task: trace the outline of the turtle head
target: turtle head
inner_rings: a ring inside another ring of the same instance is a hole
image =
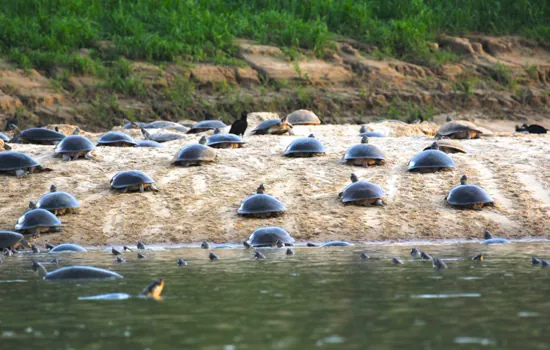
[[[484,238],[485,240],[492,239],[493,237],[492,233],[489,230],[485,229],[484,234]]]
[[[280,240],[277,240],[276,245],[279,249],[280,248],[284,247],[284,243]]]
[[[72,135],[79,135],[80,133],[80,129],[77,127],[76,127],[73,132]]]
[[[34,260],[32,260],[32,270],[36,272],[38,271],[39,275],[42,277],[46,276],[48,272],[47,271],[46,269],[41,263]]]
[[[355,173],[352,173],[350,177],[350,179],[353,183],[359,181],[359,179]]]
[[[29,209],[36,209],[37,207],[35,202],[33,201],[29,201]]]
[[[311,134],[307,137],[310,138],[315,138],[315,135],[313,134]]]
[[[245,240],[244,242],[243,240],[243,245],[246,249],[250,249],[252,247],[250,243],[249,242]]]
[[[201,248],[204,249],[209,249],[210,247],[209,243],[205,241],[201,242]]]
[[[362,136],[361,143],[364,144],[368,144],[368,137],[364,136],[363,138]]]
[[[144,128],[142,127],[140,128],[143,135],[146,139],[149,139],[150,135],[150,133]]]
[[[217,128],[214,130],[214,134],[220,134],[221,133],[221,129]]]
[[[524,123],[522,126],[523,129],[528,129],[529,127],[530,126]]]
[[[430,149],[435,150],[439,150],[439,144],[437,142],[433,142],[431,146],[430,145]]]
[[[59,132],[59,127],[58,126],[54,126],[56,127],[54,128],[56,132]]]
[[[148,296],[152,298],[157,300],[161,299],[161,295],[164,287],[164,281],[165,280],[161,279],[159,281],[155,280],[153,281],[145,287],[144,288],[141,293],[143,295]]]
[[[362,133],[368,132],[367,131],[367,129],[365,125],[362,125],[359,132]]]
[[[6,142],[2,141],[2,146],[1,144],[2,148],[3,148],[7,151],[12,150],[12,147],[4,143]]]
[[[451,122],[453,120],[452,115],[451,117],[450,115],[446,117],[446,122]]]
[[[247,120],[248,112],[245,110],[241,112],[241,120],[247,121],[245,120]]]
[[[265,188],[263,184],[260,184],[257,189],[257,194],[261,194],[265,193]]]
[[[50,187],[50,192],[56,192],[57,190],[57,189],[56,185],[52,184]]]
[[[280,120],[281,124],[284,125],[288,123],[288,116],[283,116]]]
[[[466,185],[468,181],[468,177],[465,175],[463,175],[460,180],[461,185]]]
[[[15,132],[17,134],[21,133],[20,132],[20,130],[16,124],[10,123],[7,128],[8,129]]]
[[[207,140],[205,136],[202,136],[200,140],[199,139],[199,144],[203,145],[206,144]]]

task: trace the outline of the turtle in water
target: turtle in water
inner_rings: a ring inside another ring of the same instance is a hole
[[[11,146],[7,145],[3,139],[0,139],[0,152],[3,152],[8,151],[12,149]]]
[[[312,133],[306,138],[300,138],[296,139],[289,144],[283,154],[288,157],[307,157],[322,156],[326,154],[325,148],[324,147],[319,140],[318,141]]]
[[[281,216],[286,212],[286,207],[276,198],[265,193],[265,188],[263,184],[260,184],[256,191],[257,193],[250,196],[243,201],[237,212],[240,215],[247,217],[265,218]]]
[[[338,195],[339,197],[345,205],[351,204],[361,206],[384,206],[383,197],[385,195],[381,187],[373,183],[365,181],[359,181],[358,177],[353,172],[350,177],[352,183],[345,187],[343,191]]]
[[[12,143],[28,143],[33,144],[52,145],[56,144],[65,138],[66,136],[58,131],[58,129],[54,130],[43,128],[32,128],[21,131],[16,126],[12,125],[14,131],[15,129],[15,134],[10,141]]]
[[[32,233],[35,237],[39,237],[40,233],[51,232],[56,232],[61,230],[61,223],[55,215],[48,211],[44,209],[33,209],[26,212],[18,219],[15,229],[19,232],[28,233]]]
[[[43,172],[47,171],[51,171],[52,169],[43,167],[35,160],[29,156],[23,153],[12,151],[8,151],[4,152],[0,152],[0,174],[14,175],[18,177],[22,177],[29,174]]]
[[[464,147],[459,141],[448,139],[441,139],[434,142],[437,144],[439,150],[443,152],[448,154],[451,153],[467,153],[466,149]],[[424,151],[431,149],[432,149],[432,144],[424,149]]]
[[[141,128],[141,131],[145,139],[147,140],[156,142],[161,143],[172,141],[180,139],[184,139],[187,137],[183,134],[166,132],[159,133],[155,133],[153,134],[148,132],[145,128]]]
[[[246,142],[239,136],[231,133],[225,134],[221,133],[221,129],[215,129],[214,134],[208,138],[207,142],[207,146],[220,149],[225,149],[242,148]]]
[[[220,260],[219,256],[216,254],[212,252],[211,253],[210,251],[209,256],[210,261],[213,261]]]
[[[126,134],[121,132],[108,132],[100,137],[96,146],[126,147],[136,147],[136,142],[133,138]]]
[[[530,134],[546,134],[548,130],[544,127],[540,125],[534,124],[529,125],[525,124],[521,125],[523,126],[516,126],[515,130],[517,131],[515,132],[526,132]]]
[[[159,148],[163,148],[164,146],[160,143],[155,141],[147,140],[140,140],[136,141],[136,147],[140,147]]]
[[[444,261],[439,258],[433,258],[432,262],[433,268],[437,270],[438,272],[441,268],[442,269],[448,268]]]
[[[330,241],[323,244],[322,247],[345,247],[352,246],[355,244],[344,241]]]
[[[392,263],[395,264],[404,264],[404,262],[400,259],[396,257],[393,257],[392,259]]]
[[[494,206],[494,201],[481,187],[472,184],[468,184],[468,177],[464,174],[460,180],[460,185],[453,187],[449,193],[445,198],[450,205],[462,208],[470,208],[476,210],[481,210],[482,207],[487,206]]]
[[[76,244],[68,243],[64,243],[53,247],[49,250],[50,253],[71,252],[86,252],[88,251],[84,248]]]
[[[288,116],[284,116],[283,118],[279,119],[272,119],[263,121],[259,124],[252,130],[251,135],[267,135],[265,134],[279,135],[288,134],[292,135],[294,134],[292,130],[293,126],[288,120]]]
[[[247,118],[248,114],[248,112],[246,111],[242,111],[241,116],[241,118],[237,120],[232,124],[230,129],[229,134],[233,134],[239,136],[239,137],[243,137],[248,126]]]
[[[193,134],[203,132],[210,130],[219,129],[223,129],[227,127],[228,126],[221,121],[219,120],[204,120],[194,125],[187,133],[189,134]]]
[[[202,241],[200,247],[203,249],[210,249],[210,244],[208,242],[204,241]]]
[[[484,261],[484,255],[482,254],[476,254],[478,255],[474,255],[472,258],[472,260],[477,261]]]
[[[16,232],[10,231],[0,231],[0,250],[5,248],[9,248],[10,249],[19,245],[24,238],[25,237],[21,234]]]
[[[81,157],[86,159],[93,160],[94,158],[93,151],[96,149],[93,143],[87,138],[83,136],[77,135],[71,135],[66,137],[58,143],[55,149],[55,156],[61,156],[64,161],[68,161],[75,160]]]
[[[385,135],[380,132],[372,131],[368,130],[366,126],[364,125],[363,124],[360,128],[358,136],[363,137],[385,137]]]
[[[289,122],[293,125],[320,125],[321,121],[315,113],[311,111],[303,109],[294,111],[287,116]]]
[[[187,261],[182,258],[178,258],[176,262],[178,266],[186,266],[188,265]]]
[[[95,267],[87,266],[69,266],[60,268],[51,272],[48,272],[42,263],[37,262],[33,260],[32,265],[33,270],[38,272],[41,277],[46,280],[70,280],[93,279],[112,279],[122,278],[124,277],[115,272]]]
[[[137,249],[141,250],[145,250],[146,248],[146,247],[142,241],[140,240],[138,240],[137,245]]]
[[[290,244],[296,241],[290,235],[287,231],[279,227],[263,227],[255,230],[250,236],[248,240],[249,244],[255,247],[268,247],[275,246],[279,240],[284,245]]]
[[[155,280],[153,281],[145,287],[143,289],[140,294],[140,295],[150,297],[157,300],[161,299],[161,294],[163,290],[164,286],[165,283],[163,279],[159,279],[161,280]]]
[[[359,256],[361,260],[366,260],[370,258],[368,254],[364,252],[361,252]]]
[[[173,165],[185,167],[192,166],[198,166],[204,163],[213,162],[216,157],[216,151],[213,149],[205,145],[207,141],[206,137],[204,136],[200,139],[198,144],[194,144],[188,145],[184,147],[180,150],[171,164]]]
[[[287,248],[286,253],[286,255],[295,255],[295,253],[293,249],[291,248]]]
[[[258,251],[255,251],[254,254],[253,258],[257,260],[265,260],[266,258],[264,254]]]
[[[531,264],[533,265],[537,265],[541,264],[541,259],[538,258],[534,256],[532,256],[531,259]]]
[[[366,167],[374,165],[383,165],[385,162],[385,157],[383,153],[375,146],[368,144],[368,137],[364,136],[361,140],[361,144],[355,145],[349,148],[344,155],[342,159],[346,164],[350,165],[354,165]]]
[[[48,210],[57,216],[63,215],[71,213],[76,213],[80,205],[77,199],[71,194],[67,192],[61,191],[57,191],[57,187],[54,185],[50,185],[50,192],[45,194],[39,198],[36,203],[31,202],[29,206],[31,210],[36,208]]]
[[[436,139],[439,139],[445,137],[452,139],[475,139],[479,138],[484,133],[481,129],[474,124],[468,121],[464,121],[450,121],[442,125],[439,129],[436,134]]]
[[[453,160],[445,153],[439,150],[439,145],[435,142],[433,142],[430,148],[421,152],[416,155],[409,161],[408,166],[408,172],[426,173],[430,173],[440,171],[448,171],[454,169],[456,166]]]
[[[135,170],[127,171],[120,172],[113,176],[110,182],[111,188],[123,193],[131,191],[138,191],[142,193],[147,190],[158,192],[159,190],[154,186],[155,181],[149,176],[143,172]]]

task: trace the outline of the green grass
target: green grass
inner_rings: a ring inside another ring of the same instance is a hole
[[[232,41],[238,36],[284,47],[286,52],[295,57],[298,48],[312,50],[317,56],[333,49],[332,37],[337,34],[376,45],[381,53],[419,63],[434,64],[454,59],[445,53],[434,53],[429,50],[429,43],[441,33],[483,32],[497,34],[519,34],[546,42],[550,37],[550,2],[546,0],[93,0],[0,0],[0,52],[24,68],[50,69],[54,65],[62,65],[74,72],[95,74],[102,69],[102,61],[117,59],[121,55],[128,59],[165,61],[182,60],[194,62],[213,62],[219,64],[236,64],[236,50]],[[101,40],[114,42],[112,53],[102,49]],[[94,49],[87,58],[77,54],[80,48]]]

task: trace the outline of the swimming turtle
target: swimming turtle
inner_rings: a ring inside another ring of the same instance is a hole
[[[284,155],[288,157],[306,157],[321,156],[326,154],[325,149],[321,142],[317,140],[313,134],[311,134],[306,138],[300,138],[296,139],[288,145],[285,151],[284,150]]]
[[[144,259],[147,257],[141,253],[138,252],[137,255],[137,259]]]
[[[33,260],[32,265],[33,270],[38,272],[41,277],[46,280],[69,280],[92,279],[111,279],[122,278],[124,277],[115,272],[95,267],[87,266],[69,266],[60,268],[49,273],[42,264]]]
[[[33,209],[26,212],[18,219],[15,229],[19,232],[32,233],[37,236],[41,235],[39,233],[61,231],[61,223],[55,215],[48,211],[44,209]]]
[[[57,216],[72,213],[76,213],[80,205],[77,199],[71,194],[67,192],[61,191],[57,191],[57,187],[55,185],[51,185],[50,192],[45,194],[39,198],[35,204],[35,208],[45,209],[51,212]]]
[[[472,258],[472,260],[477,261],[484,261],[484,255],[482,254],[476,254],[478,255],[474,255]]]
[[[114,247],[112,247],[111,252],[113,255],[118,256],[116,255],[121,255],[122,253],[122,252]]]
[[[182,258],[178,258],[177,261],[176,260],[178,266],[186,266],[188,265],[187,261],[186,261]]]
[[[137,245],[137,249],[141,250],[145,250],[146,248],[146,247],[142,241],[140,240],[138,240]]]
[[[523,126],[516,126],[515,130],[517,131],[515,132],[526,132],[530,134],[546,134],[547,132],[549,130],[540,125],[534,124],[529,125],[525,124],[521,125]]]
[[[450,139],[441,139],[434,142],[437,144],[439,150],[443,152],[448,154],[451,153],[467,153],[467,152],[463,145],[458,141]],[[431,149],[432,149],[432,144],[424,149],[424,151]]]
[[[96,149],[93,143],[87,138],[83,136],[77,135],[72,135],[65,137],[62,141],[58,143],[55,149],[55,154],[62,157],[63,161],[68,161],[75,160],[81,157],[92,160],[94,159],[93,151]]]
[[[541,259],[538,258],[534,256],[533,257],[532,255],[531,260],[532,265],[537,265],[541,264]]]
[[[484,231],[484,240],[491,239],[493,238],[493,234],[489,231],[486,228]]]
[[[356,175],[352,173],[350,177],[352,183],[345,187],[343,191],[338,195],[344,204],[345,205],[351,204],[361,206],[370,206],[374,205],[381,206],[385,205],[383,201],[384,193],[381,187],[373,183],[365,181],[360,181]]]
[[[447,137],[453,139],[475,139],[479,138],[484,133],[481,129],[471,122],[467,121],[459,120],[461,121],[450,121],[442,125],[439,129],[436,134],[436,139]]]
[[[145,125],[140,127],[140,128],[151,129],[171,129],[179,132],[186,133],[188,132],[190,128],[184,126],[179,123],[168,121],[155,121]]]
[[[440,171],[446,171],[454,169],[456,166],[453,160],[445,153],[439,150],[439,145],[435,142],[433,142],[430,148],[421,152],[416,155],[409,161],[408,166],[408,171],[412,172],[423,173],[430,173]]]
[[[136,146],[136,141],[131,137],[125,133],[119,132],[113,131],[115,132],[109,132],[101,136],[96,146],[126,147],[132,147]]]
[[[422,252],[415,247],[413,247],[410,252],[410,255],[413,257],[419,257],[421,253]]]
[[[433,258],[432,262],[433,268],[437,270],[438,272],[441,268],[442,269],[448,268],[445,262],[439,258]]]
[[[47,171],[51,171],[52,169],[42,167],[39,163],[29,156],[23,153],[12,151],[0,152],[0,173],[22,177],[28,174],[37,173]]]
[[[453,187],[449,193],[445,198],[450,205],[465,208],[471,208],[475,210],[480,210],[484,206],[494,206],[494,201],[481,187],[472,184],[468,184],[468,177],[464,174],[460,180],[460,185]]]
[[[322,247],[343,247],[352,246],[355,244],[344,241],[330,241],[323,244]]]
[[[8,151],[12,149],[11,146],[7,145],[4,140],[0,139],[0,152]]]
[[[220,260],[219,256],[216,254],[212,252],[211,253],[210,251],[209,256],[210,261],[213,261]]]
[[[9,248],[13,247],[17,245],[23,240],[24,236],[21,234],[16,232],[8,231],[0,231],[0,249]]]
[[[393,264],[404,264],[404,262],[400,259],[396,257],[393,257],[392,260]]]
[[[210,244],[208,242],[204,241],[202,241],[200,247],[203,249],[210,249]]]
[[[250,196],[243,201],[237,212],[240,215],[248,217],[266,218],[271,217],[276,217],[284,214],[287,208],[276,198],[265,193],[265,188],[262,183],[257,189],[257,193]]]
[[[267,134],[278,135],[287,134],[294,135],[292,130],[293,126],[288,120],[288,116],[284,116],[283,118],[279,119],[272,119],[263,121],[259,124],[252,130],[251,135],[263,135]]]
[[[28,143],[35,144],[52,145],[64,139],[66,136],[56,130],[52,130],[44,128],[32,128],[21,131],[14,125],[15,134],[10,141],[12,143]]]
[[[155,280],[153,281],[145,287],[143,289],[140,294],[141,295],[150,297],[156,299],[160,299],[164,286],[164,281],[165,280],[161,279],[159,281]]]
[[[368,137],[364,136],[361,140],[361,144],[355,145],[349,148],[346,152],[342,159],[346,164],[351,165],[363,166],[366,167],[374,165],[383,165],[385,162],[385,156],[376,146],[368,144]]]
[[[10,140],[8,136],[1,132],[0,133],[0,139],[5,142],[9,142]]]
[[[136,141],[136,147],[142,147],[159,148],[163,148],[164,146],[160,143],[155,141],[147,140],[140,140]]]
[[[264,254],[258,251],[255,251],[254,254],[253,258],[257,260],[265,260],[266,258]]]
[[[246,142],[242,138],[237,135],[231,133],[225,134],[221,133],[221,129],[216,129],[213,135],[209,137],[207,142],[207,146],[214,148],[224,149],[231,148],[242,148]]]
[[[123,171],[118,173],[114,175],[110,182],[111,188],[119,191],[123,193],[131,191],[138,191],[142,193],[147,190],[158,192],[159,190],[154,186],[155,181],[148,175],[141,171],[133,170],[128,171]]]
[[[288,122],[294,125],[320,125],[321,122],[317,115],[313,112],[308,110],[301,109],[293,112],[288,115]]]
[[[249,244],[255,247],[264,247],[275,246],[279,240],[284,244],[290,244],[296,241],[291,236],[287,231],[279,227],[263,227],[255,230],[250,236],[248,240]]]
[[[295,253],[293,249],[291,248],[287,248],[286,253],[286,255],[294,255]]]
[[[359,132],[358,136],[363,137],[385,137],[384,133],[373,131],[368,130],[365,125],[362,125]]]
[[[141,128],[141,131],[143,135],[147,140],[162,143],[186,138],[186,136],[182,134],[166,132],[150,134],[145,128]]]
[[[187,133],[190,134],[198,133],[210,130],[217,129],[223,129],[227,127],[222,121],[218,120],[204,120],[194,125]]]
[[[244,110],[241,114],[241,118],[237,120],[232,124],[230,129],[229,134],[233,134],[238,136],[243,137],[248,126],[247,117],[249,112],[245,111]]]
[[[207,140],[205,136],[200,139],[198,144],[194,144],[188,145],[184,147],[180,150],[171,164],[184,167],[191,166],[196,166],[204,164],[202,163],[212,162],[216,159],[216,151],[213,149],[205,145]]]
[[[67,243],[63,243],[53,247],[53,248],[49,250],[50,253],[71,252],[86,252],[88,251],[84,248],[76,244]]]

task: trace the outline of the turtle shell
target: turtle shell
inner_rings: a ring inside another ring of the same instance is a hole
[[[121,128],[126,129],[133,129],[136,127],[131,123],[127,123]],[[141,127],[145,127],[149,124],[142,122],[134,122],[137,126]]]
[[[93,143],[87,138],[83,136],[77,135],[71,135],[64,138],[61,142],[56,145],[55,152],[56,154],[71,153],[76,152],[91,151],[96,149]]]
[[[49,251],[50,253],[67,252],[86,252],[88,251],[84,248],[78,245],[69,243],[64,243],[56,246]]]
[[[163,148],[164,146],[160,143],[155,141],[149,140],[139,140],[141,141],[136,141],[136,147],[146,147],[159,148]]]
[[[49,280],[57,280],[80,279],[107,279],[122,278],[124,277],[115,272],[95,267],[85,266],[70,266],[66,267],[63,267],[51,272],[47,273],[44,279]]]
[[[296,242],[290,235],[287,231],[279,227],[263,227],[257,229],[250,235],[249,239],[249,243],[253,246],[257,247],[266,246],[272,246],[276,244],[279,240],[284,243],[291,243]]]
[[[320,119],[311,111],[302,109],[300,110],[295,111],[288,115],[288,122],[294,125],[320,125],[321,123]]]
[[[237,212],[242,215],[255,214],[273,213],[282,212],[286,211],[286,207],[276,198],[270,195],[263,193],[258,193],[250,196],[243,201],[240,207]]]
[[[421,169],[426,168],[455,168],[456,166],[453,160],[445,153],[439,150],[429,149],[421,152],[416,155],[409,161],[408,168],[409,171]]]
[[[473,184],[465,184],[463,185],[459,185],[452,188],[447,197],[448,203],[452,205],[463,206],[470,205],[478,203],[493,203],[493,199],[487,194],[485,190],[478,186]]]
[[[44,128],[30,128],[23,131],[19,134],[20,138],[28,142],[53,142],[60,141],[66,137],[65,135],[57,131]]]
[[[201,144],[192,144],[182,148],[178,153],[175,160],[171,164],[176,164],[180,162],[199,161],[213,161],[216,156],[216,152],[211,148]]]
[[[188,132],[189,134],[202,132],[204,131],[214,129],[222,129],[228,127],[224,123],[218,120],[204,120],[194,125]]]
[[[99,140],[98,141],[98,145],[108,145],[121,142],[133,145],[137,145],[133,138],[126,134],[121,132],[115,132],[117,131],[113,132],[109,132],[101,136]]]
[[[112,188],[117,189],[121,189],[142,184],[151,184],[155,182],[150,176],[141,171],[133,170],[128,171],[123,171],[118,173],[114,175],[110,182]]]
[[[373,131],[369,131],[362,133],[358,134],[358,136],[363,137],[385,137],[385,135],[379,132]]]
[[[321,246],[326,247],[338,247],[353,246],[354,244],[344,241],[330,241],[325,243]]]
[[[305,137],[303,138],[299,138],[290,143],[283,154],[286,156],[292,155],[298,153],[325,153],[325,149],[323,145],[322,145],[320,141],[313,137]]]
[[[12,151],[0,152],[0,171],[10,171],[39,166],[40,164],[29,156],[23,153]]]
[[[16,232],[10,231],[0,231],[0,249],[7,248],[9,248],[13,246],[24,238],[21,234]]]
[[[155,121],[150,123],[143,126],[146,129],[173,129],[185,133],[189,131],[189,128],[186,127],[178,123],[169,121]]]
[[[358,144],[349,148],[346,152],[344,156],[344,160],[363,159],[370,159],[383,160],[385,159],[384,155],[376,146],[368,144]]]
[[[237,135],[233,134],[226,134],[218,133],[220,134],[215,134],[209,137],[207,142],[207,146],[213,146],[221,144],[242,144],[246,143],[242,138]]]
[[[438,145],[439,149],[445,153],[467,153],[466,149],[463,146],[459,141],[448,139],[443,139],[441,140],[437,140],[436,143]],[[424,151],[431,149],[431,145],[424,149]]]
[[[450,136],[454,134],[471,131],[475,131],[481,134],[483,131],[473,123],[466,121],[451,121],[442,125],[437,132],[437,136]]]
[[[45,193],[36,203],[36,208],[43,209],[50,211],[58,209],[78,208],[80,205],[77,199],[71,194],[66,192],[60,191]]]
[[[34,209],[28,211],[21,216],[15,226],[15,230],[25,230],[34,228],[39,227],[53,227],[60,226],[61,223],[55,215],[48,211],[44,209]]]
[[[271,128],[271,127],[280,125],[281,124],[281,120],[279,119],[268,119],[270,120],[265,120],[261,122],[257,125],[253,131],[253,132],[262,131],[266,131]]]
[[[186,137],[185,135],[176,133],[164,132],[159,132],[161,133],[156,133],[150,134],[147,136],[148,140],[153,141],[160,143],[172,141],[180,139],[185,139]]]
[[[373,183],[365,181],[357,181],[350,184],[344,189],[342,193],[341,198],[343,203],[358,201],[368,199],[380,199],[384,197],[384,193],[381,187]]]
[[[10,138],[9,140],[9,137],[4,134],[0,132],[0,139],[4,141],[5,142],[9,142]]]

